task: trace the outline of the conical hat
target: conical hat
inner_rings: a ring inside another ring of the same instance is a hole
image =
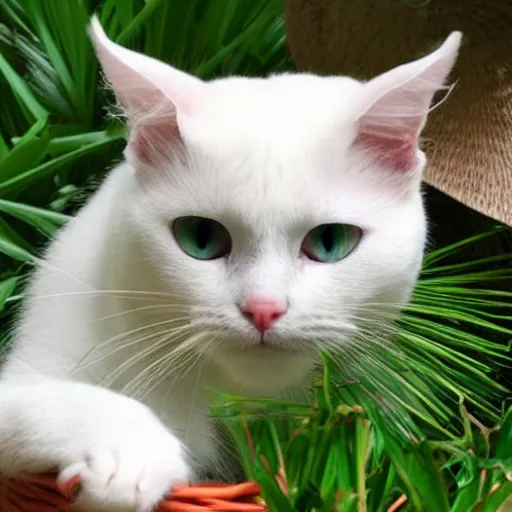
[[[298,69],[323,74],[342,74],[368,79],[395,66],[417,58],[434,49],[454,30],[463,31],[464,41],[459,60],[450,80],[457,83],[449,98],[432,113],[423,135],[429,161],[425,174],[426,182],[466,205],[501,222],[512,225],[512,0],[287,0],[286,19],[289,48]]]

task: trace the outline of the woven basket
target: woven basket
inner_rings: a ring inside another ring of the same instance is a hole
[[[167,499],[162,502],[156,512],[267,512],[267,506],[258,503],[259,487],[255,482],[246,482],[236,485],[214,484],[205,484],[194,486],[182,486],[174,488]],[[62,487],[58,487],[55,475],[51,474],[26,475],[16,480],[0,477],[0,512],[74,512],[73,499],[79,487],[79,478],[74,478]]]
[[[424,175],[426,182],[466,205],[497,220],[512,226],[512,0],[287,0],[286,19],[288,42],[292,56],[298,68],[321,74],[343,74],[368,79],[390,68],[421,56],[440,44],[452,30],[461,30],[465,36],[459,60],[450,80],[458,83],[447,101],[432,113],[424,133],[424,147],[430,160]]]

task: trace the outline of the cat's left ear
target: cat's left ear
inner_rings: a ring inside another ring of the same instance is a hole
[[[430,54],[418,60],[397,67],[369,81],[363,86],[357,107],[357,126],[358,132],[356,143],[387,168],[403,172],[412,171],[418,167],[418,154],[419,136],[425,124],[434,94],[444,87],[447,78],[457,58],[462,36],[461,32],[452,32],[441,46]]]
[[[92,17],[89,29],[90,36],[104,73],[116,95],[117,101],[126,113],[130,127],[130,134],[126,154],[128,160],[151,165],[173,150],[181,150],[184,144],[179,127],[179,117],[192,114],[197,101],[206,84],[197,78],[155,59],[127,49],[115,43],[108,38],[96,17]]]

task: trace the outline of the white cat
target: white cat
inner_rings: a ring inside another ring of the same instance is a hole
[[[435,92],[443,86],[457,56],[461,35],[454,31],[440,48],[429,55],[363,83],[350,78],[289,74],[260,79],[228,78],[207,83],[160,62],[113,44],[94,18],[90,30],[99,59],[131,126],[125,162],[115,168],[98,192],[51,245],[30,286],[12,352],[8,358],[0,382],[0,471],[12,475],[57,469],[63,481],[78,474],[83,482],[78,501],[82,510],[150,511],[174,484],[197,476],[200,470],[216,467],[222,458],[213,423],[208,417],[209,388],[242,394],[277,395],[287,390],[307,387],[320,348],[343,353],[357,330],[408,301],[420,268],[426,233],[420,186],[425,159],[417,143]]]

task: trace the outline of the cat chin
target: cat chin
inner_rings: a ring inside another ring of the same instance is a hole
[[[260,345],[255,345],[245,350],[232,351],[218,351],[213,357],[229,381],[238,388],[243,388],[251,392],[274,395],[283,389],[308,386],[318,359],[315,353],[310,354],[289,350],[284,348]]]

